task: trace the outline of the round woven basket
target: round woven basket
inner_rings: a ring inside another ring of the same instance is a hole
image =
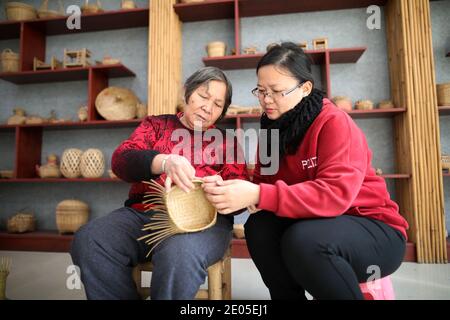
[[[31,232],[35,230],[35,219],[33,214],[23,213],[19,213],[7,220],[7,231],[10,233],[20,233]]]
[[[81,175],[85,178],[97,178],[101,177],[104,173],[105,169],[105,160],[102,152],[98,149],[88,149],[82,154],[81,159],[80,167],[81,171]]]
[[[378,107],[380,109],[386,109],[393,108],[395,107],[392,101],[390,100],[383,100],[379,102]]]
[[[105,89],[97,96],[95,104],[97,110],[101,116],[107,120],[128,120],[136,118],[137,109],[137,105],[139,101],[135,94],[130,90],[125,88],[115,87],[110,87]]]
[[[441,106],[450,106],[450,82],[448,83],[438,84],[437,87],[437,95],[438,105]]]
[[[98,13],[103,11],[100,1],[101,0],[97,0],[95,4],[91,3],[90,5],[89,0],[86,0],[84,5],[81,8],[83,14],[93,14]]]
[[[37,16],[35,8],[33,6],[19,2],[8,2],[6,5],[6,11],[7,19],[13,21],[20,21],[36,19]]]
[[[360,110],[372,110],[373,108],[373,102],[369,100],[358,100],[355,104],[355,109]]]
[[[145,198],[150,198],[142,203],[148,205],[148,210],[154,210],[157,212],[152,215],[152,222],[144,226],[144,231],[150,231],[150,233],[138,239],[139,240],[147,239],[146,243],[153,246],[147,256],[149,256],[152,251],[161,241],[174,234],[196,232],[204,230],[216,224],[217,212],[215,208],[207,199],[201,187],[202,181],[198,180],[193,181],[195,188],[188,193],[185,192],[177,186],[172,187],[168,194],[163,187],[154,180],[150,182],[146,182],[150,187],[151,191],[146,194]]]
[[[67,178],[78,178],[81,174],[81,170],[80,165],[81,161],[81,157],[83,153],[80,149],[71,148],[65,150],[61,158],[60,169],[63,176]]]
[[[69,200],[65,200],[59,203],[56,208],[56,222],[59,233],[74,233],[83,225],[87,223],[89,216],[89,206],[85,203],[78,200],[71,199]]]
[[[61,17],[64,16],[64,8],[62,4],[61,0],[58,0],[58,6],[59,6],[58,10],[49,10],[49,5],[48,7],[49,0],[43,0],[41,5],[39,9],[37,11],[38,16],[40,19],[49,18]]]
[[[337,96],[332,99],[332,100],[337,107],[348,112],[352,110],[352,106],[353,104],[350,98],[346,96]]]
[[[225,56],[226,50],[226,45],[224,42],[216,41],[215,42],[211,42],[207,45],[206,49],[209,57],[216,57]]]
[[[1,54],[1,60],[2,72],[18,72],[19,70],[19,54],[15,53],[10,49],[4,49],[2,53]]]

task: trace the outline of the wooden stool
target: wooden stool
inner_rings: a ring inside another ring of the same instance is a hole
[[[231,261],[230,248],[228,248],[223,258],[219,261],[212,265],[207,269],[208,275],[208,289],[199,289],[194,299],[207,300],[231,300]],[[153,267],[151,261],[137,265],[133,270],[133,278],[139,293],[142,299],[146,299],[147,297],[151,296],[150,291],[151,288],[146,287],[142,287],[142,271],[146,271],[151,272]]]

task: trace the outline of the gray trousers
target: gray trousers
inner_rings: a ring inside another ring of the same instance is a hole
[[[133,267],[140,263],[151,260],[154,266],[151,283],[151,300],[189,300],[194,298],[200,286],[205,281],[207,274],[207,268],[222,258],[231,241],[232,233],[232,222],[228,219],[219,215],[215,226],[200,232],[174,235],[160,243],[153,251],[151,256],[145,259],[150,247],[143,242],[135,240],[148,233],[141,230],[143,225],[151,221],[149,215],[137,211],[131,208],[123,207],[112,212],[104,217],[98,218],[81,227],[75,234],[71,250],[72,261],[80,268],[81,277],[88,299],[140,299],[132,274]]]

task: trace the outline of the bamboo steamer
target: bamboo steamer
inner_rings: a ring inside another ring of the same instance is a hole
[[[32,6],[24,3],[18,2],[8,2],[6,5],[6,11],[7,19],[13,21],[17,21],[32,20],[37,18],[36,9]]]
[[[19,54],[15,53],[11,49],[7,48],[8,49],[4,49],[1,55],[1,60],[2,72],[18,72],[19,70]]]
[[[81,156],[81,160],[80,167],[81,175],[85,178],[100,178],[104,174],[105,168],[105,160],[103,154],[99,149],[94,149],[92,148],[85,151]]]
[[[339,108],[343,110],[348,112],[352,110],[352,106],[353,104],[350,98],[346,96],[337,96],[332,99],[332,100],[335,105]]]
[[[74,233],[83,225],[87,223],[89,216],[89,206],[85,202],[72,199],[68,199],[70,200],[65,200],[59,203],[56,208],[56,222],[58,230],[60,234],[69,233]]]
[[[220,41],[214,41],[216,42],[211,42],[207,45],[206,49],[209,57],[218,57],[225,56],[226,51],[226,47],[227,47],[225,43]]]
[[[35,219],[33,214],[25,213],[19,213],[8,219],[7,224],[7,231],[10,233],[20,233],[31,232],[35,230]]]
[[[101,116],[107,120],[126,120],[135,119],[137,111],[137,107],[139,100],[134,93],[130,90],[125,88],[115,87],[110,87],[105,89],[97,96],[95,104],[97,110]]]
[[[81,174],[81,169],[80,167],[82,151],[78,149],[74,148],[69,148],[71,149],[66,149],[63,153],[62,158],[61,156],[60,170],[63,176],[67,178],[78,178]]]
[[[446,83],[440,84],[437,85],[437,95],[438,105],[441,106],[450,106],[450,82]]]

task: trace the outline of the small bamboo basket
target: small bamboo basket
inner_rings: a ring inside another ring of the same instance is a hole
[[[83,15],[84,14],[93,14],[103,12],[102,6],[100,0],[96,0],[96,4],[90,3],[89,4],[89,0],[85,0],[85,4],[81,7]]]
[[[226,50],[227,45],[223,42],[217,41],[213,42],[209,42],[206,48],[209,57],[218,57],[225,56]]]
[[[87,204],[81,201],[72,199],[70,200],[65,200],[61,202],[57,205],[56,212],[56,222],[58,230],[60,234],[70,233],[74,233],[83,225],[87,223],[89,216],[89,208]]]
[[[393,108],[395,107],[392,101],[390,100],[383,100],[379,102],[378,107],[380,109],[388,109]]]
[[[441,106],[450,106],[450,82],[448,83],[438,84],[437,87],[437,95],[438,105]]]
[[[355,109],[360,110],[372,110],[373,108],[373,102],[369,100],[358,100],[355,104]]]
[[[352,106],[353,104],[350,98],[346,96],[335,96],[332,100],[335,105],[339,108],[348,112],[352,110]]]
[[[450,156],[448,155],[441,155],[441,159],[442,167],[443,170],[450,171]]]
[[[10,49],[4,49],[1,55],[1,58],[2,72],[18,72],[19,70],[19,54],[15,53]]]
[[[35,219],[33,214],[23,213],[19,213],[8,219],[7,224],[7,231],[10,233],[22,233],[31,232],[35,230]]]
[[[6,5],[6,15],[8,20],[15,21],[19,21],[32,20],[37,18],[36,9],[32,6],[24,3],[18,2],[8,2]]]
[[[167,194],[163,186],[152,180],[149,182],[143,181],[149,185],[151,191],[146,192],[144,203],[147,209],[146,212],[153,210],[157,211],[151,217],[152,221],[144,226],[143,231],[150,231],[150,233],[138,239],[140,241],[146,239],[145,243],[152,247],[146,257],[148,257],[157,245],[170,236],[180,233],[188,233],[201,231],[213,226],[216,222],[217,216],[217,212],[215,208],[207,199],[201,187],[202,181],[198,180],[194,180],[195,189],[187,193],[175,185]]]
[[[62,4],[61,0],[58,0],[58,10],[49,10],[49,5],[48,7],[49,0],[43,0],[41,5],[37,12],[39,18],[41,19],[50,18],[63,17],[64,15],[64,8]]]

